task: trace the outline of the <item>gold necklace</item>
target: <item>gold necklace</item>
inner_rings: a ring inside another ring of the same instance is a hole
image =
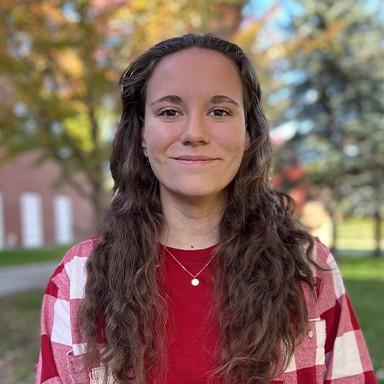
[[[165,245],[164,248],[168,253],[177,263],[182,269],[192,277],[191,284],[195,287],[199,285],[200,284],[200,280],[197,278],[208,266],[213,259],[215,255],[215,253],[213,254],[206,264],[202,267],[198,273],[194,274],[193,274],[176,258]]]

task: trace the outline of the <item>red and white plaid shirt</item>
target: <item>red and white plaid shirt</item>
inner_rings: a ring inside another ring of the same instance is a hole
[[[375,384],[376,381],[363,335],[347,294],[338,268],[333,257],[325,246],[317,242],[316,260],[321,265],[329,267],[329,271],[316,271],[317,298],[313,297],[304,285],[303,289],[307,304],[309,319],[307,332],[303,340],[298,344],[286,370],[286,371],[271,383],[304,384]],[[62,261],[53,274],[47,286],[43,300],[41,320],[41,346],[36,375],[36,384],[94,384],[103,383],[103,368],[94,368],[88,374],[83,368],[83,355],[86,349],[77,327],[77,313],[84,296],[84,288],[86,280],[85,264],[97,240],[93,239],[76,245],[68,251]],[[111,377],[106,384],[113,384]]]

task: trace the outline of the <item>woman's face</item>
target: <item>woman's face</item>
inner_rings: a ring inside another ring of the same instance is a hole
[[[166,56],[156,66],[147,86],[145,110],[145,119],[142,137],[143,152],[148,157],[152,170],[159,181],[161,195],[168,194],[185,198],[207,197],[221,198],[226,188],[238,171],[244,152],[249,140],[245,124],[242,83],[236,66],[229,58],[215,51],[204,49],[192,48]]]

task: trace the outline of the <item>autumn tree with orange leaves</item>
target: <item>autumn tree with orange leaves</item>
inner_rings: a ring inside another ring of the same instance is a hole
[[[239,42],[255,56],[255,39],[260,29],[260,21],[252,20],[242,24],[242,12],[246,1],[176,1],[113,0],[72,1],[62,0],[28,1],[17,0],[10,2],[0,2],[0,33],[2,40],[0,47],[0,130],[2,162],[29,150],[38,150],[41,155],[40,160],[53,159],[61,166],[60,182],[69,184],[80,194],[91,201],[95,210],[96,223],[100,222],[108,197],[106,181],[111,139],[119,114],[119,97],[118,80],[122,71],[133,58],[150,46],[162,39],[192,31],[200,33],[213,32],[225,38]],[[266,53],[260,52],[258,56],[259,67],[263,67],[268,59]],[[87,178],[87,187],[76,178],[80,173]]]

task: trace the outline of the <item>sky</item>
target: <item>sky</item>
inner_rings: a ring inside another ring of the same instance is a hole
[[[278,6],[280,11],[275,13],[273,18],[270,19],[263,29],[263,32],[269,37],[264,41],[270,41],[272,36],[278,39],[284,36],[285,33],[283,27],[290,21],[290,15],[299,15],[303,9],[299,4],[300,0],[250,0],[248,5],[244,8],[244,18],[257,18],[265,14],[266,11],[274,6]],[[271,132],[272,136],[276,136],[277,141],[290,138],[298,128],[297,124],[293,120],[277,127],[273,127]],[[365,0],[364,5],[368,11],[380,12],[384,20],[384,11],[383,0]],[[287,75],[293,77],[294,76],[294,72]]]
[[[277,14],[275,21],[280,24],[285,24],[288,20],[288,11],[292,13],[300,13],[300,8],[295,0],[250,0],[248,5],[246,7],[244,12],[245,16],[250,17],[256,17],[261,15],[265,13],[265,11],[274,6],[277,5],[281,6],[282,11]]]

